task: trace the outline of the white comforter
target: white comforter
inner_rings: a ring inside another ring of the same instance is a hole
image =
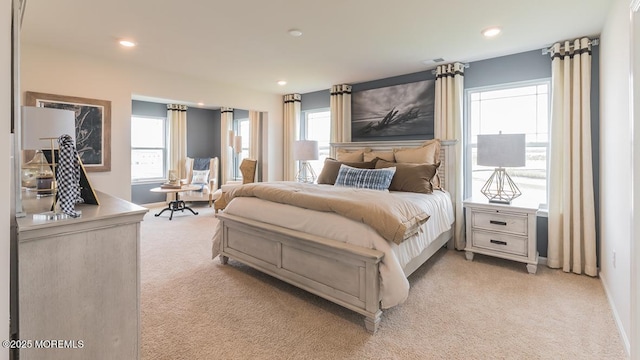
[[[449,194],[441,191],[436,191],[432,194],[425,194],[398,192],[390,192],[394,196],[399,196],[418,204],[431,216],[427,222],[422,225],[419,232],[399,245],[385,240],[377,232],[367,225],[345,218],[333,213],[310,210],[249,197],[235,198],[225,208],[225,213],[244,217],[348,243],[381,251],[385,254],[380,265],[381,283],[381,300],[382,308],[389,308],[404,302],[408,296],[409,284],[402,269],[411,259],[419,254],[442,233],[449,230],[454,220],[453,211]],[[214,236],[213,257],[219,254],[219,225]]]

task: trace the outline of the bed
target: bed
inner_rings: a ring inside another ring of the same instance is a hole
[[[382,310],[403,303],[408,293],[408,282],[406,278],[444,246],[453,247],[453,205],[451,201],[455,194],[446,191],[434,190],[433,194],[412,194],[401,192],[389,192],[395,197],[414,197],[432,212],[428,221],[420,225],[417,232],[398,244],[388,241],[368,225],[335,214],[300,208],[251,197],[238,197],[230,201],[226,209],[217,215],[219,222],[214,238],[213,253],[224,265],[231,258],[365,316],[365,328],[374,334],[379,326]],[[421,146],[425,141],[334,143],[331,148],[331,154],[334,158],[337,152],[347,152],[365,148],[375,152],[388,152],[395,148],[416,148]],[[454,141],[442,141],[439,155],[440,163],[438,173],[443,189],[454,189],[452,176],[446,176],[453,173],[452,161],[447,161],[455,150]],[[311,185],[319,187],[328,185]]]

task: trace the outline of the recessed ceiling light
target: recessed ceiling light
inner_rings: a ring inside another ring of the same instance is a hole
[[[501,28],[499,27],[491,27],[485,29],[481,32],[483,36],[487,37],[488,38],[494,37],[501,33]]]
[[[130,40],[121,40],[120,39],[119,44],[125,47],[135,47],[136,45],[136,43]]]
[[[296,29],[292,29],[288,31],[288,34],[294,37],[298,37],[302,35],[303,34],[301,30]]]
[[[278,85],[283,86],[287,84],[287,82],[283,80],[281,80],[277,82]]]

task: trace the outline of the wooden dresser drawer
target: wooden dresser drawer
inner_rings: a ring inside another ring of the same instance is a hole
[[[493,250],[513,254],[527,256],[527,238],[525,238],[504,234],[474,230],[472,233],[472,238],[473,246],[475,247]]]
[[[474,211],[472,217],[472,225],[474,229],[484,229],[492,231],[497,231],[520,235],[527,236],[528,229],[527,216],[512,214],[508,214],[496,212],[488,212]]]

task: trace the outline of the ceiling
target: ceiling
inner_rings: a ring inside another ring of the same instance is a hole
[[[458,61],[469,62],[541,48],[560,40],[599,35],[612,2],[608,0],[449,0],[445,1],[425,0],[186,0],[179,1],[143,0],[27,0],[22,32],[22,41],[140,65],[270,93],[304,93],[331,88],[333,84],[362,82],[432,69],[436,64],[426,61],[441,57],[447,62]],[[484,39],[480,30],[497,25],[504,31],[494,39]],[[130,49],[121,48],[116,41],[122,38],[132,38],[140,45]],[[291,29],[301,29],[303,36],[293,37],[287,33]],[[287,80],[287,85],[277,86],[277,80]]]

